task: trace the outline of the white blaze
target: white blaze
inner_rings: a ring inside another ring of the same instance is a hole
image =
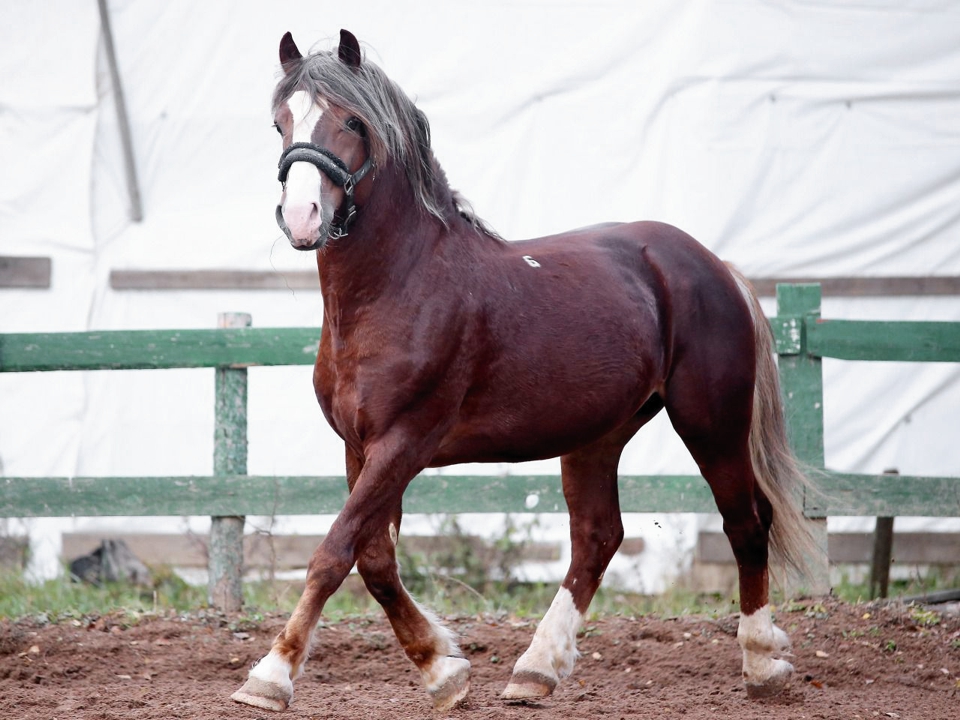
[[[307,162],[295,162],[289,169],[281,203],[284,220],[296,240],[315,240],[317,231],[321,224],[321,178],[319,169]],[[287,104],[293,118],[292,135],[292,143],[304,142],[309,143],[314,129],[328,106],[326,102],[319,98],[316,103],[307,91],[297,91],[288,99]]]

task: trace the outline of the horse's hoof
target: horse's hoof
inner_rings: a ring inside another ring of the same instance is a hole
[[[748,697],[754,699],[770,697],[777,695],[782,691],[791,677],[794,669],[790,663],[784,660],[777,659],[772,661],[774,664],[773,671],[770,676],[761,682],[754,682],[745,674],[744,680]]]
[[[509,683],[500,695],[503,700],[516,700],[537,699],[549,696],[557,686],[557,680],[540,673],[532,671],[518,671],[513,674]]]
[[[442,712],[449,710],[466,697],[470,688],[470,662],[464,658],[448,656],[440,659],[441,667],[434,669],[435,677],[427,682],[427,690],[433,700],[435,711]]]
[[[273,683],[250,677],[240,689],[231,695],[231,699],[237,702],[264,709],[278,712],[287,709],[292,699],[292,693],[281,686]]]

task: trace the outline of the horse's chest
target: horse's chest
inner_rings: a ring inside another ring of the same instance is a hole
[[[400,390],[396,381],[388,379],[383,358],[370,356],[361,359],[321,355],[318,358],[314,381],[317,396],[324,414],[336,432],[350,444],[361,446],[368,437],[383,430],[395,407],[403,401],[397,397]]]
[[[319,355],[314,378],[315,391],[325,417],[337,433],[347,441],[359,441],[359,410],[362,404],[355,370],[349,366],[339,367],[333,362]]]

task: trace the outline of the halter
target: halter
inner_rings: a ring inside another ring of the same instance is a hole
[[[365,162],[356,172],[351,174],[345,163],[331,151],[312,143],[301,142],[292,144],[283,151],[280,158],[278,179],[281,183],[285,183],[290,167],[296,162],[304,161],[313,164],[336,185],[344,189],[343,215],[341,221],[333,225],[328,235],[329,239],[338,239],[347,236],[350,225],[355,218],[357,209],[354,200],[354,191],[356,186],[374,167],[372,157],[368,156]],[[276,212],[277,223],[289,238],[290,232],[282,218],[282,208],[278,205]]]

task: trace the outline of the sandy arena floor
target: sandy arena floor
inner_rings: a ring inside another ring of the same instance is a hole
[[[516,658],[525,649],[535,625],[533,621],[476,617],[448,618],[473,666],[472,690],[465,704],[441,717],[457,720],[493,719],[566,720],[573,718],[727,718],[767,720],[899,718],[903,720],[955,720],[960,717],[960,618],[955,611],[939,615],[904,606],[848,605],[833,601],[778,611],[775,619],[793,638],[797,674],[782,696],[766,701],[749,701],[740,682],[740,653],[735,639],[737,617],[709,618],[607,617],[588,623],[578,643],[582,656],[573,674],[552,697],[538,703],[510,704],[497,699]],[[242,683],[252,662],[265,653],[285,618],[271,616],[253,628],[212,612],[188,616],[143,617],[133,626],[119,616],[44,625],[28,621],[0,624],[0,695],[5,719],[120,720],[283,717],[293,719],[436,718],[413,665],[406,659],[381,615],[319,626],[314,654],[297,686],[294,704],[282,716],[235,704],[228,697]]]

